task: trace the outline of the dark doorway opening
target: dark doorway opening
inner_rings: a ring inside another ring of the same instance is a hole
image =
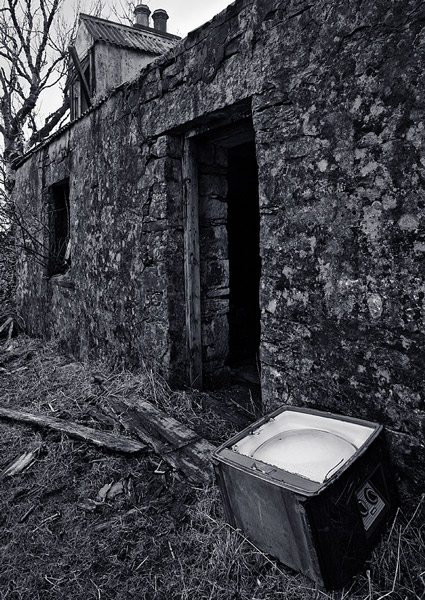
[[[235,373],[253,382],[259,382],[259,364],[258,355],[260,340],[259,286],[261,271],[259,247],[259,216],[258,171],[254,142],[249,142],[228,149],[228,211],[227,220],[229,271],[229,351],[228,364]]]
[[[183,191],[184,213],[186,329],[188,333],[188,372],[190,384],[216,389],[231,385],[236,393],[241,393],[241,400],[251,410],[261,406],[260,364],[259,358],[260,328],[259,289],[261,272],[259,231],[260,227],[258,176],[254,130],[251,118],[247,117],[223,126],[208,128],[205,132],[187,135],[183,147],[183,177],[186,184]]]

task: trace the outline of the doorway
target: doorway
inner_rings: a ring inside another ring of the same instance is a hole
[[[240,380],[259,386],[259,365],[260,323],[259,290],[261,272],[259,235],[260,225],[259,210],[258,177],[253,127],[250,118],[235,124],[199,133],[186,134],[183,159],[186,318],[189,381],[191,386],[215,388]]]

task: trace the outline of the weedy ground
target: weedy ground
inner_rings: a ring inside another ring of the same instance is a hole
[[[256,548],[240,533],[226,525],[218,491],[215,486],[197,487],[166,466],[161,458],[149,451],[136,457],[113,454],[59,434],[0,420],[0,472],[17,457],[35,448],[40,448],[36,461],[22,473],[0,480],[0,600],[127,600],[131,599],[296,600],[421,600],[425,593],[425,553],[424,506],[420,498],[403,506],[365,567],[347,589],[326,593],[306,578],[286,568]],[[2,406],[46,414],[121,433],[117,425],[101,417],[108,397],[123,398],[131,394],[139,394],[194,429],[216,445],[235,433],[235,426],[209,407],[207,394],[171,391],[161,379],[147,370],[132,373],[98,363],[80,363],[59,353],[55,346],[20,336],[7,345],[0,345],[0,385]],[[117,484],[105,494],[105,484]]]

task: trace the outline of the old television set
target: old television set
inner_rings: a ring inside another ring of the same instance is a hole
[[[397,505],[397,494],[386,450],[383,427],[376,423],[334,414],[289,406],[283,406],[255,423],[223,444],[213,455],[214,466],[228,522],[237,528],[261,550],[277,558],[284,564],[303,573],[327,589],[343,588],[361,567],[375,545]]]

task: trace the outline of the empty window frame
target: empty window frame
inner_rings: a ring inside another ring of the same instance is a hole
[[[50,276],[66,273],[70,265],[70,229],[69,206],[69,180],[67,179],[50,187],[49,233],[49,252],[48,271]]]

